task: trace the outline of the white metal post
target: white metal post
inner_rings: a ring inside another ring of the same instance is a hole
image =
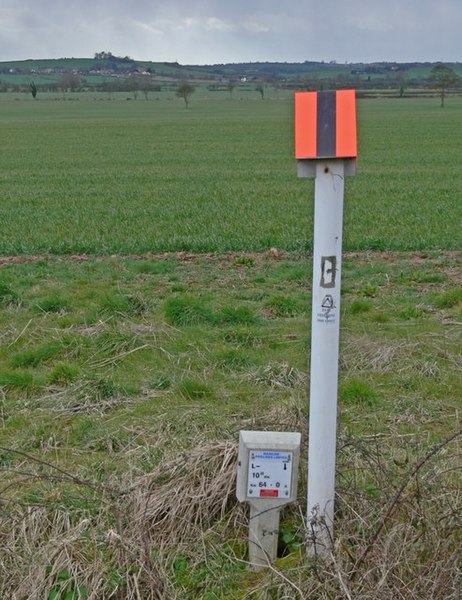
[[[311,554],[324,557],[328,554],[332,543],[335,484],[336,429],[338,380],[340,304],[343,204],[345,165],[343,159],[316,160],[315,189],[312,309],[309,431],[307,517],[309,534],[312,540]]]

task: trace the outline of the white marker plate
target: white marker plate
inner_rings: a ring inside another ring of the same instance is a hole
[[[292,471],[293,453],[291,452],[264,450],[250,450],[249,455],[247,498],[286,498],[290,496]]]

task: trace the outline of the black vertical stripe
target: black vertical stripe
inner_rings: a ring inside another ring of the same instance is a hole
[[[319,158],[328,157],[335,157],[336,153],[336,94],[332,90],[325,92],[318,92],[317,99],[317,155]]]

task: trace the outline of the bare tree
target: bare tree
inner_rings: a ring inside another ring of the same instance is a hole
[[[185,105],[187,109],[189,105],[189,100],[190,96],[194,93],[195,89],[195,87],[185,80],[184,82],[180,83],[176,91],[176,96],[184,99]]]
[[[58,87],[62,90],[63,94],[68,91],[75,92],[82,88],[83,82],[81,78],[77,73],[69,72],[64,72],[60,77],[57,82]]]
[[[230,97],[232,97],[233,91],[237,84],[237,83],[233,81],[229,81],[227,85],[227,88],[230,95]]]
[[[438,63],[435,67],[433,67],[430,73],[429,79],[430,83],[436,87],[440,92],[441,103],[441,107],[444,107],[445,96],[448,87],[455,84],[459,78],[455,72],[452,68],[447,66],[442,63]]]

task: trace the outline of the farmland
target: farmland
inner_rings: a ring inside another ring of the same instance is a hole
[[[313,182],[295,177],[292,132],[292,98],[286,91],[268,90],[263,101],[252,89],[231,94],[197,89],[187,110],[182,101],[167,91],[130,101],[125,94],[41,95],[37,100],[18,94],[0,95],[0,129],[2,133],[0,273],[0,501],[0,597],[21,599],[134,598],[205,599],[341,597],[457,599],[460,585],[461,511],[460,435],[462,286],[462,177],[459,166],[462,99],[451,97],[443,111],[435,99],[358,100],[359,152],[358,174],[346,182],[339,400],[336,540],[332,560],[326,564],[306,559],[304,530],[306,446],[303,450],[299,501],[282,513],[279,558],[270,572],[253,574],[246,563],[247,514],[234,497],[237,432],[241,429],[298,430],[306,438]]]
[[[0,124],[4,146],[0,184],[2,196],[2,231],[0,254],[72,253],[135,253],[185,250],[194,252],[211,251],[263,250],[273,246],[290,251],[309,250],[312,224],[311,184],[294,176],[292,129],[292,104],[290,97],[275,93],[262,103],[253,92],[234,99],[211,97],[198,91],[187,111],[181,100],[162,93],[160,99],[127,101],[124,96],[112,101],[87,95],[37,101],[0,97]],[[462,100],[456,98],[442,111],[435,100],[358,101],[360,153],[358,176],[349,180],[345,219],[345,248],[349,250],[376,249],[455,249],[461,246],[462,205],[460,201],[462,177],[458,163],[460,141],[458,134],[462,119]]]

